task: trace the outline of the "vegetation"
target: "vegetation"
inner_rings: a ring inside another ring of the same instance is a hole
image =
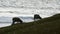
[[[56,15],[46,18],[42,19],[38,21],[28,23],[18,24],[13,25],[8,27],[0,28],[0,34],[60,34],[60,14],[56,14]]]

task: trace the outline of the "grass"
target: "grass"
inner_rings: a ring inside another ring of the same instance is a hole
[[[42,19],[38,21],[27,23],[19,24],[15,24],[15,25],[2,28],[0,28],[0,34],[60,34],[60,14],[55,14],[57,15],[54,15],[50,17]]]

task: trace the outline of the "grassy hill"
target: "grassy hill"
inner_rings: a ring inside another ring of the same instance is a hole
[[[56,15],[46,18],[42,19],[38,21],[28,23],[20,24],[16,24],[12,26],[1,28],[0,29],[0,34],[60,34],[60,14],[56,14]]]

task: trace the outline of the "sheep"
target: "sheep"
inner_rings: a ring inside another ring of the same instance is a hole
[[[38,14],[34,14],[34,21],[36,21],[42,19]]]
[[[12,25],[16,23],[15,22],[19,23],[17,22],[22,23],[24,22],[18,17],[13,17],[12,22],[13,20]]]

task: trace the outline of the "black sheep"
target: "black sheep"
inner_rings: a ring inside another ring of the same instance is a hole
[[[19,23],[17,22],[22,23],[24,22],[20,19],[21,18],[16,17],[13,17],[12,22],[13,20],[12,25],[16,23],[15,22]]]
[[[34,15],[34,20],[38,20],[43,19],[37,14]]]

